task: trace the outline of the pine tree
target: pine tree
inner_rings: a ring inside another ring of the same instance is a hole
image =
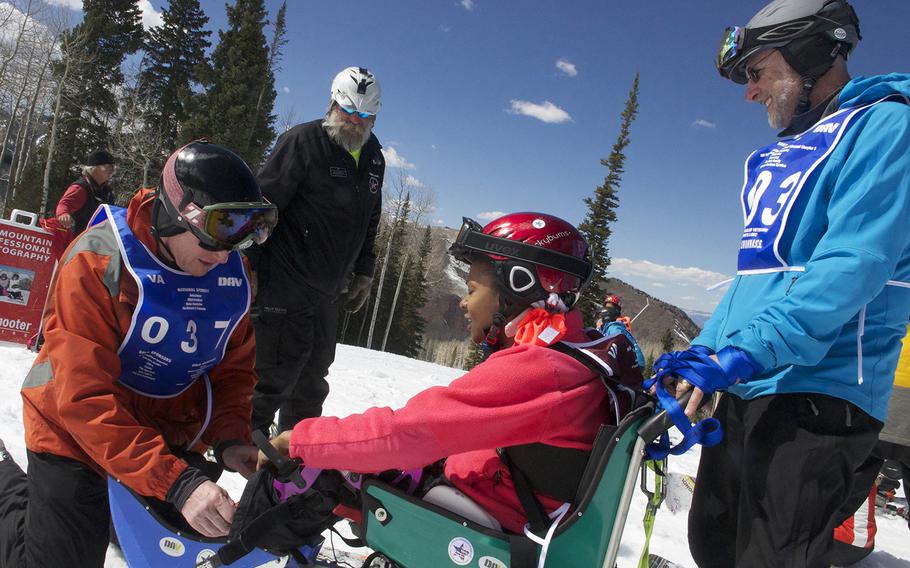
[[[181,142],[204,136],[231,149],[247,161],[254,170],[258,168],[275,135],[274,127],[275,117],[272,113],[275,97],[273,70],[270,66],[270,50],[263,31],[268,22],[263,0],[236,0],[235,5],[227,7],[228,29],[219,33],[219,41],[212,54],[212,74],[210,87],[197,103],[198,114],[192,118],[180,135]]]
[[[609,241],[611,234],[611,224],[616,221],[616,210],[619,205],[619,188],[624,168],[625,157],[624,150],[629,145],[631,124],[638,112],[639,75],[636,74],[623,111],[620,132],[608,158],[601,160],[601,164],[609,169],[602,185],[596,188],[593,196],[585,199],[588,211],[584,220],[579,226],[579,230],[584,234],[588,242],[592,259],[594,263],[594,271],[591,284],[586,288],[578,305],[585,317],[590,318],[595,308],[600,306],[601,301],[599,283],[606,278],[607,269],[611,262],[609,254]]]
[[[61,42],[62,59],[54,64],[53,71],[58,81],[62,81],[65,71],[67,75],[58,115],[59,133],[53,156],[48,156],[51,162],[49,203],[54,204],[78,172],[76,168],[90,152],[108,145],[111,118],[117,111],[116,91],[122,86],[124,80],[121,65],[126,55],[136,52],[142,45],[141,13],[137,0],[85,0],[83,4],[84,18],[80,24],[63,34],[67,37]]]
[[[150,30],[145,48],[146,55],[145,68],[140,76],[138,88],[147,93],[155,125],[161,131],[162,153],[163,157],[176,146],[179,128],[187,121],[189,114],[188,108],[194,86],[200,83],[200,75],[205,74],[206,59],[205,52],[211,45],[208,39],[212,32],[204,29],[209,19],[202,10],[198,0],[170,0],[169,6],[162,14],[163,24]]]
[[[399,354],[416,359],[423,349],[423,334],[427,323],[420,313],[427,300],[427,283],[426,272],[427,262],[432,249],[432,235],[431,230],[428,225],[424,232],[414,260],[408,263],[404,278],[404,282],[390,336],[386,351]]]

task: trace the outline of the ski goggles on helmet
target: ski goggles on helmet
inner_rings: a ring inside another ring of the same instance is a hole
[[[742,52],[745,29],[739,26],[730,26],[725,29],[721,38],[717,56],[715,63],[718,70],[727,78],[726,68],[740,56]]]
[[[584,282],[591,276],[592,265],[587,261],[549,249],[517,241],[485,234],[481,225],[472,219],[463,217],[463,224],[448,252],[458,260],[470,264],[473,253],[480,253],[493,257],[502,257],[518,260],[564,272],[579,278]]]
[[[263,244],[276,226],[278,213],[276,206],[264,200],[264,202],[222,203],[199,207],[191,202],[182,210],[181,215],[191,231],[199,239],[201,248],[217,251],[245,249],[253,244]]]

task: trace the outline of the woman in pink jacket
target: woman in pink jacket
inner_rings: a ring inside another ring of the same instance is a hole
[[[642,378],[631,344],[623,335],[592,340],[584,329],[580,312],[572,307],[592,273],[586,239],[571,224],[547,214],[517,213],[500,218],[483,227],[467,218],[449,253],[469,265],[466,296],[461,301],[472,341],[481,345],[487,356],[481,364],[447,386],[430,387],[411,398],[403,408],[375,407],[345,418],[322,417],[303,420],[271,442],[282,452],[301,459],[308,466],[368,473],[422,467],[445,458],[444,474],[448,482],[486,509],[507,530],[520,533],[527,520],[516,493],[509,468],[501,459],[496,449],[532,444],[589,451],[600,425],[613,423],[629,409],[631,392],[639,389]],[[629,388],[608,388],[598,373],[561,350],[549,348],[558,343],[581,347],[601,360],[603,374],[612,376]],[[548,513],[563,501],[537,490],[536,496]]]

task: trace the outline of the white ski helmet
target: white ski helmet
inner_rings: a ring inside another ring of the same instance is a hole
[[[331,86],[331,97],[334,102],[341,106],[361,112],[376,115],[381,107],[381,88],[379,82],[371,72],[365,68],[357,67],[348,67],[336,75]]]

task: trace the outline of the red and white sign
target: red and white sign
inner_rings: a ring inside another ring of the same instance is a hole
[[[60,236],[37,226],[37,214],[13,210],[9,220],[0,220],[0,341],[26,344],[38,331],[57,257],[60,251]],[[27,224],[16,221],[23,216],[29,220]]]

